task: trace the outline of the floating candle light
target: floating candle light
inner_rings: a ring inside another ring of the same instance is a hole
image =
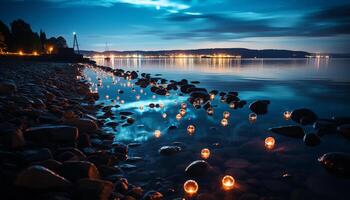
[[[182,109],[186,109],[187,105],[186,103],[182,103],[181,106]]]
[[[265,146],[267,149],[271,149],[274,148],[275,143],[275,139],[272,137],[267,137],[265,140]]]
[[[126,102],[124,100],[120,100],[120,104],[124,104]]]
[[[166,92],[165,96],[170,96],[170,93],[168,92]]]
[[[286,111],[283,113],[284,117],[285,120],[289,120],[291,117],[291,112],[290,111]]]
[[[214,109],[213,108],[209,108],[206,110],[208,115],[213,115],[214,113]]]
[[[177,120],[179,120],[183,117],[182,116],[181,114],[177,114],[176,117]]]
[[[186,110],[184,109],[180,109],[179,114],[181,114],[183,117],[186,113]]]
[[[249,121],[251,122],[255,122],[257,119],[257,114],[253,113],[250,113],[249,116]]]
[[[161,136],[161,131],[160,130],[156,130],[154,133],[154,135],[157,139],[158,138]]]
[[[117,95],[116,100],[120,100],[120,97],[118,96]]]
[[[192,196],[196,194],[198,190],[199,187],[198,186],[197,182],[193,180],[187,180],[184,184],[184,191],[185,191],[187,195]]]
[[[152,98],[155,99],[156,99],[156,95],[153,95]]]
[[[159,107],[162,108],[164,107],[164,104],[163,103],[159,103]]]
[[[144,106],[142,105],[138,108],[141,110],[145,109],[144,108]]]
[[[136,100],[139,100],[140,99],[140,95],[136,95]]]
[[[143,89],[140,89],[140,93],[143,93],[144,92]]]
[[[223,112],[223,116],[226,120],[227,119],[230,117],[230,113],[228,111],[224,111],[226,112]]]
[[[163,113],[162,116],[164,119],[167,118],[167,114],[165,113]]]
[[[192,135],[195,131],[195,126],[194,125],[190,125],[187,127],[187,131],[189,135]]]
[[[210,150],[206,148],[205,148],[201,150],[201,157],[204,159],[208,159],[210,155]]]
[[[225,127],[226,126],[228,125],[228,120],[225,118],[221,120],[221,125]]]
[[[228,175],[227,175],[223,177],[222,180],[222,186],[224,190],[232,190],[234,186],[235,182],[235,180],[232,176]]]
[[[105,98],[108,99],[109,99],[109,95],[105,95]]]

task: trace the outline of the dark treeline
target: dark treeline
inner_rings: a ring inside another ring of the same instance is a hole
[[[17,52],[21,51],[25,53],[30,53],[34,52],[41,53],[50,53],[50,49],[54,54],[59,48],[67,48],[67,43],[65,39],[61,36],[54,38],[56,37],[47,38],[45,33],[41,29],[39,33],[33,32],[30,25],[22,20],[20,19],[12,21],[9,28],[5,23],[0,20],[0,52]]]

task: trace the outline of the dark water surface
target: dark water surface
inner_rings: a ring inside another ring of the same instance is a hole
[[[96,86],[98,77],[102,78],[102,87],[96,87],[101,97],[97,104],[113,105],[118,104],[120,108],[113,108],[116,119],[110,121],[121,122],[118,112],[131,111],[136,122],[130,126],[104,127],[105,131],[116,133],[116,142],[132,143],[139,142],[140,146],[129,148],[129,157],[142,157],[142,161],[130,162],[135,168],[123,169],[129,182],[143,187],[160,191],[169,199],[182,198],[183,194],[182,184],[188,179],[183,171],[190,162],[200,159],[200,149],[209,148],[212,154],[207,161],[213,168],[211,173],[204,177],[196,180],[199,185],[199,193],[210,193],[217,199],[242,199],[250,197],[273,199],[347,199],[350,195],[350,181],[332,176],[318,163],[317,158],[325,153],[335,151],[350,152],[350,141],[338,135],[324,135],[321,144],[315,147],[306,146],[301,139],[295,139],[277,135],[267,131],[268,128],[283,125],[294,125],[293,121],[283,119],[283,112],[305,107],[314,111],[321,118],[330,118],[334,116],[349,116],[350,108],[350,60],[344,59],[263,59],[242,60],[220,59],[115,59],[106,63],[102,60],[96,60],[98,64],[129,70],[150,73],[154,76],[159,73],[163,79],[180,81],[182,79],[201,82],[196,87],[205,87],[208,91],[215,89],[222,91],[237,91],[241,99],[249,102],[243,109],[232,110],[226,103],[221,103],[218,96],[213,100],[211,105],[216,105],[213,116],[208,116],[204,109],[195,110],[187,101],[187,96],[179,96],[180,91],[172,91],[170,96],[156,96],[146,87],[141,94],[140,87],[133,85],[134,81],[129,81],[98,71],[86,69],[86,77]],[[268,114],[259,116],[255,123],[250,123],[248,119],[249,111],[248,104],[258,99],[267,99],[271,101]],[[165,145],[171,145],[175,142],[183,147],[183,151],[173,156],[160,156],[157,149]],[[233,176],[236,181],[235,189],[230,192],[220,190],[220,179],[227,174]],[[274,136],[276,143],[274,150],[265,150],[264,139],[269,136]],[[187,114],[179,121],[175,118],[183,102],[187,103]],[[224,111],[230,111],[229,126],[223,127],[220,123]],[[186,130],[187,126],[193,124],[196,128],[195,134],[189,135]],[[163,108],[149,108],[148,103],[163,103]],[[312,126],[305,126],[306,133],[314,131]],[[155,130],[161,130],[161,135],[158,139],[154,135]],[[168,130],[169,125],[177,125],[177,130]],[[124,94],[118,94],[118,90],[123,90]],[[140,95],[140,100],[136,100],[136,95]],[[114,104],[111,100],[117,100]],[[163,118],[165,112],[167,117]],[[119,103],[124,100],[124,104]]]

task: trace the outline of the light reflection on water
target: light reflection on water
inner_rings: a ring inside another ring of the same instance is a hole
[[[272,101],[268,115],[259,117],[255,126],[258,133],[265,132],[269,127],[287,123],[282,118],[282,113],[287,110],[303,107],[311,108],[322,117],[331,117],[335,115],[346,115],[349,110],[349,74],[348,64],[350,60],[334,59],[284,59],[280,60],[272,59],[265,60],[261,59],[242,60],[226,59],[115,59],[107,64],[113,67],[128,70],[139,70],[139,74],[145,72],[154,74],[162,74],[162,78],[178,80],[184,79],[200,81],[199,87],[204,87],[209,90],[216,89],[223,91],[238,91],[240,99],[247,100],[248,104],[257,99],[268,99]],[[231,110],[226,104],[222,104],[217,97],[211,104],[217,105],[214,116],[207,116],[204,110],[196,110],[188,105],[187,114],[179,121],[175,119],[182,102],[186,102],[187,96],[177,96],[178,91],[172,91],[169,97],[158,96],[152,100],[153,93],[147,87],[142,94],[136,85],[134,92],[131,86],[134,81],[129,82],[106,74],[97,74],[103,81],[103,87],[99,88],[100,101],[110,105],[112,100],[118,97],[126,102],[119,107],[114,110],[115,114],[121,111],[131,111],[135,113],[132,117],[136,119],[135,125],[125,127],[118,126],[116,130],[117,140],[146,141],[153,137],[154,129],[162,130],[162,136],[167,135],[169,125],[175,125],[179,127],[180,132],[185,132],[186,126],[192,123],[196,125],[196,130],[200,133],[200,137],[206,137],[209,127],[219,127],[223,111],[230,110],[232,115],[229,126],[223,130],[221,126],[217,131],[222,132],[220,136],[216,135],[210,135],[211,139],[218,137],[223,137],[234,140],[242,127],[251,126],[247,119],[250,112],[248,106],[238,110]],[[149,103],[163,103],[165,108],[148,108]],[[88,70],[86,74],[97,84],[95,72]],[[170,135],[166,137],[178,139],[184,135]],[[119,89],[123,90],[124,94],[116,94]],[[97,60],[97,64],[103,64],[104,60]],[[116,132],[112,129],[105,127],[106,131]],[[166,119],[162,118],[163,113],[168,114]],[[136,95],[140,95],[140,100],[136,101]],[[107,94],[110,98],[108,101],[104,98]],[[143,106],[143,110],[139,110],[140,106]],[[120,120],[117,115],[116,121]]]

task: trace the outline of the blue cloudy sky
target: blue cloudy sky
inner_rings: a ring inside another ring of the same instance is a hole
[[[19,18],[23,19],[32,25],[33,30],[38,31],[42,28],[50,36],[63,35],[71,45],[73,31],[77,32],[81,49],[92,50],[104,50],[107,42],[110,50],[148,50],[209,48],[224,47],[241,47],[263,49],[271,48],[301,50],[305,50],[313,52],[350,52],[350,0],[212,0],[0,0],[0,19],[8,24],[13,20]]]

